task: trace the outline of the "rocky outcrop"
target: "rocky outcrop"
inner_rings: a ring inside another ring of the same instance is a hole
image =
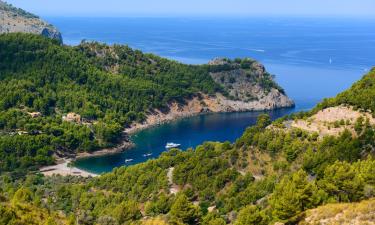
[[[210,67],[210,75],[214,81],[222,85],[228,93],[227,100],[223,102],[234,109],[243,110],[275,109],[276,108],[290,107],[294,105],[293,101],[287,97],[284,91],[274,80],[273,76],[266,71],[263,65],[249,58],[237,59],[233,61],[228,59],[216,59],[208,63]]]
[[[151,126],[160,124],[180,118],[188,117],[204,113],[253,111],[268,110],[282,108],[293,107],[294,103],[274,81],[272,76],[267,73],[263,65],[251,59],[238,59],[234,61],[226,59],[215,59],[207,64],[210,70],[209,74],[214,81],[222,85],[226,94],[218,93],[214,95],[210,95],[199,93],[190,99],[186,99],[184,103],[173,102],[168,105],[168,111],[155,110],[147,114],[146,122],[133,124],[130,128],[126,129],[125,133],[131,133]]]
[[[200,65],[203,76],[210,76],[214,82],[221,86],[222,90],[217,92],[215,98],[220,102],[221,108],[220,112],[227,111],[240,111],[263,110],[268,110],[272,109],[290,107],[294,106],[294,102],[288,98],[283,89],[274,81],[274,77],[268,73],[263,65],[252,59],[248,58],[232,60],[224,58],[217,58],[204,65]],[[79,47],[88,55],[93,58],[93,62],[97,64],[99,68],[103,69],[112,73],[120,73],[121,65],[132,63],[123,60],[125,54],[131,54],[136,55],[132,49],[119,55],[119,51],[116,50],[116,46],[110,46],[102,44],[87,42],[83,42]],[[151,57],[143,56],[139,63],[146,63],[150,65],[158,64]],[[209,108],[203,108],[201,112],[208,112]],[[155,69],[150,71],[159,71],[154,65]],[[192,99],[185,99],[187,103]],[[130,56],[136,58],[140,56]],[[154,76],[159,76],[155,72]]]
[[[62,43],[62,37],[60,32],[53,26],[42,20],[38,17],[21,9],[14,7],[0,0],[0,33],[12,33],[17,32],[39,34],[49,38],[55,39]]]
[[[231,112],[252,111],[269,110],[277,108],[288,107],[292,106],[293,102],[285,96],[274,90],[265,97],[259,101],[254,101],[244,102],[240,100],[231,100],[219,93],[213,96],[211,96],[204,94],[189,99],[183,104],[175,102],[170,103],[167,111],[154,110],[153,112],[149,112],[147,115],[146,121],[142,123],[136,123],[124,131],[127,133],[133,133],[139,130],[147,128],[151,126],[157,125],[177,119],[187,117],[198,115],[204,113]]]
[[[289,128],[296,128],[304,130],[311,133],[317,133],[322,138],[326,136],[338,136],[345,131],[351,132],[353,136],[357,136],[357,133],[355,127],[361,117],[363,119],[361,123],[367,123],[373,126],[375,125],[375,118],[373,118],[372,114],[368,112],[362,112],[353,108],[353,107],[341,105],[339,106],[331,107],[323,109],[317,112],[313,115],[307,118],[303,119],[297,119],[293,121],[285,121],[286,127]]]

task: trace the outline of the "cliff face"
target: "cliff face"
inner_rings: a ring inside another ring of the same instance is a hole
[[[271,75],[267,73],[263,65],[253,60],[247,59],[237,59],[237,62],[226,59],[216,59],[208,63],[209,76],[217,83],[223,87],[227,94],[217,93],[214,95],[210,95],[199,93],[196,96],[186,100],[184,104],[173,102],[169,104],[169,110],[165,111],[155,110],[149,113],[145,122],[133,124],[132,128],[125,130],[129,133],[157,124],[159,124],[179,118],[187,117],[197,115],[201,113],[218,112],[236,112],[245,111],[268,110],[295,106],[293,100],[289,99],[282,89],[273,79]]]
[[[39,17],[18,8],[16,8],[0,0],[0,33],[12,33],[16,32],[27,33],[39,34],[49,38],[55,39],[62,43],[62,38],[61,34],[55,27],[40,19]]]
[[[210,75],[215,82],[223,86],[228,93],[227,99],[221,102],[236,111],[251,110],[272,109],[286,107],[290,107],[294,105],[293,101],[287,97],[284,91],[274,80],[273,76],[266,71],[263,65],[251,59],[245,58],[247,59],[237,59],[233,61],[228,59],[216,59],[208,63],[210,69]]]

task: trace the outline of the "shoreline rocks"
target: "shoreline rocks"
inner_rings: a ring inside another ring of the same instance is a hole
[[[280,95],[277,91],[273,91],[263,99],[259,101],[246,102],[231,100],[220,94],[216,94],[215,96],[210,96],[202,94],[187,101],[185,105],[181,105],[176,102],[169,104],[169,112],[163,112],[159,110],[155,110],[147,115],[146,121],[142,123],[134,123],[130,128],[126,128],[124,132],[128,134],[132,134],[140,130],[175,120],[193,116],[211,113],[240,112],[272,110],[282,108],[289,108],[294,107],[294,102],[284,95]]]

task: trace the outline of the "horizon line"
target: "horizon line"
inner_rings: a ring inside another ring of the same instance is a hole
[[[171,14],[171,15],[128,15],[103,15],[89,14],[81,15],[75,14],[67,15],[39,14],[38,17],[59,18],[167,18],[190,19],[204,19],[229,18],[227,19],[234,18],[265,18],[275,19],[280,18],[290,18],[323,19],[375,19],[375,15],[365,15],[361,16],[355,15],[300,15],[292,14],[294,15],[278,14],[267,14],[245,15],[216,14],[202,15],[193,14],[175,15]]]

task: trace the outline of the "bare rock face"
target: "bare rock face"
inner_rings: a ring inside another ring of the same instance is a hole
[[[197,115],[202,113],[217,112],[230,112],[251,111],[270,110],[280,108],[294,107],[294,103],[284,92],[280,86],[273,80],[273,76],[267,73],[263,65],[251,59],[237,59],[233,61],[228,59],[222,59],[218,58],[211,61],[207,64],[209,70],[209,74],[213,80],[221,85],[227,93],[224,96],[221,92],[213,95],[209,95],[200,93],[199,95],[186,100],[185,104],[181,104],[177,102],[171,102],[168,107],[169,111],[161,111],[157,109],[149,113],[145,122],[141,123],[133,124],[132,127],[126,130],[128,134],[155,124],[159,124],[179,118],[187,117]]]
[[[52,28],[50,27],[46,27],[41,31],[41,35],[49,38],[59,40],[60,43],[62,43],[62,38],[61,34],[56,28],[52,27]]]
[[[227,98],[233,102],[243,102],[242,107],[244,111],[248,105],[254,105],[255,101],[258,105],[262,105],[264,109],[273,109],[294,106],[294,102],[287,97],[283,89],[274,81],[274,77],[268,73],[263,65],[251,59],[248,58],[244,59],[237,59],[233,60],[225,59],[215,59],[207,64],[210,66],[210,75],[213,79],[216,82],[223,86],[228,93]]]
[[[27,12],[23,10],[12,6],[0,0],[0,33],[12,33],[17,32],[28,33],[39,34],[52,39],[55,39],[62,43],[62,37],[60,32],[53,26],[42,20],[37,16]]]

